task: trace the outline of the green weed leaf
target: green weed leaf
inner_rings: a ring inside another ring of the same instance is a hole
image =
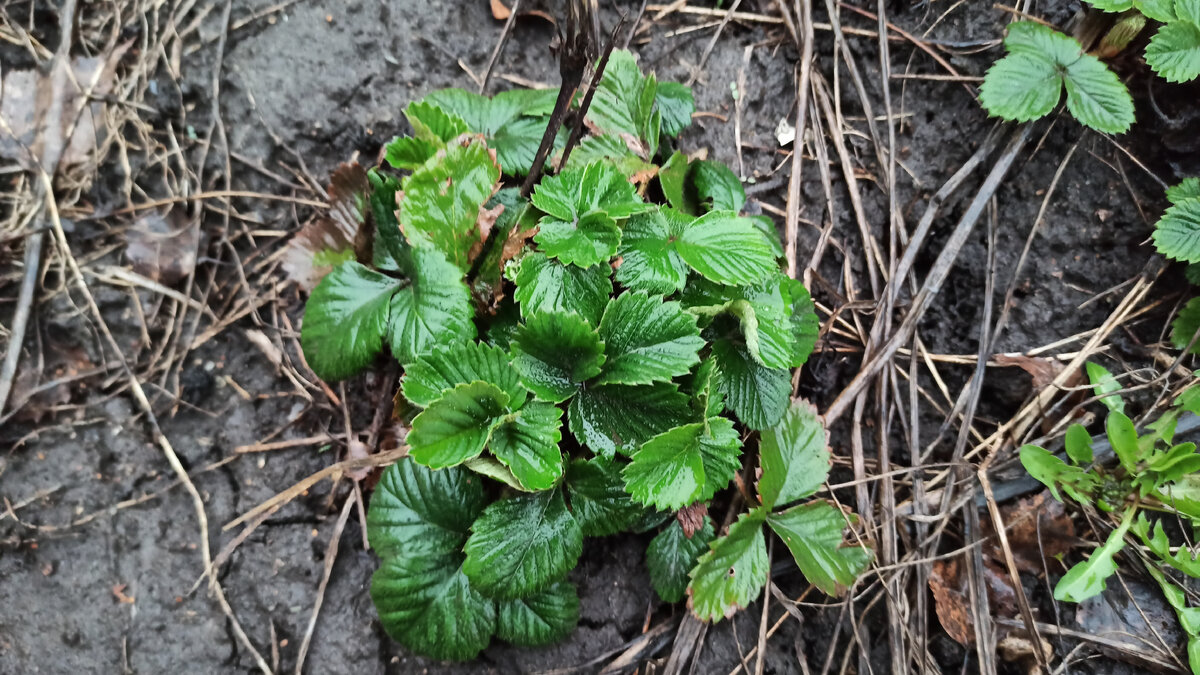
[[[1139,513],[1137,519],[1132,526],[1132,531],[1138,535],[1146,546],[1152,552],[1162,561],[1193,578],[1200,578],[1200,560],[1196,559],[1187,546],[1180,547],[1174,552],[1170,551],[1172,547],[1164,529],[1161,521],[1156,521],[1152,527],[1150,522],[1143,513]]]
[[[686,373],[699,362],[698,353],[705,343],[697,326],[695,316],[683,310],[678,302],[665,302],[662,297],[627,291],[610,302],[600,322],[599,333],[605,345],[606,361],[596,383],[634,385],[665,381]]]
[[[569,410],[569,426],[577,441],[599,455],[612,460],[618,452],[629,455],[642,443],[659,434],[689,421],[691,417],[687,396],[679,391],[676,385],[667,382],[644,386],[626,386],[622,385],[590,386],[582,390],[571,402]]]
[[[751,284],[762,280],[778,269],[777,265],[768,243],[750,220],[738,216],[732,211],[712,211],[698,219],[682,231],[674,245],[680,256],[694,269],[709,280],[724,284],[736,285]]]
[[[1084,503],[1091,503],[1089,495],[1095,484],[1095,478],[1081,468],[1067,464],[1053,454],[1042,448],[1031,445],[1026,445],[1019,449],[1019,458],[1026,471],[1049,489],[1056,500],[1063,501],[1059,491],[1059,486],[1075,500]]]
[[[1086,428],[1079,424],[1072,424],[1068,429],[1065,439],[1065,451],[1071,461],[1080,466],[1086,466],[1093,462],[1093,456],[1092,439]]]
[[[403,365],[409,364],[432,350],[434,346],[460,340],[474,339],[473,309],[468,290],[462,279],[462,272],[446,260],[445,256],[436,249],[413,249],[404,271],[409,278],[391,298],[388,337],[393,354]]]
[[[540,593],[522,599],[510,600],[498,603],[496,636],[512,644],[525,647],[535,647],[553,644],[569,636],[578,622],[580,611],[580,602],[574,585],[566,581],[559,581]]]
[[[1146,61],[1154,71],[1169,82],[1186,82],[1200,77],[1200,26],[1193,22],[1180,20],[1168,23],[1160,28],[1152,38],[1146,49]],[[1177,8],[1183,4],[1177,3]]]
[[[688,605],[695,615],[703,621],[714,621],[731,617],[740,609],[744,608],[756,599],[766,583],[768,568],[768,557],[762,527],[766,515],[766,511],[756,510],[741,515],[730,527],[728,534],[713,541],[708,552],[701,556],[697,565],[690,573],[691,580],[687,590],[689,596]]]
[[[739,346],[728,340],[722,339],[713,343],[712,352],[722,373],[720,390],[726,396],[727,404],[744,424],[752,429],[761,430],[773,427],[784,416],[791,390],[789,370],[766,368],[754,360],[744,346]]]
[[[630,528],[642,517],[645,509],[633,502],[625,489],[619,465],[600,457],[587,460],[577,459],[572,461],[567,471],[566,490],[571,509],[585,536],[608,536]]]
[[[484,382],[474,382],[457,386],[432,403],[413,420],[412,428],[407,438],[412,458],[423,465],[436,469],[457,465],[480,454],[484,448],[493,429],[507,412],[510,396],[497,386]]]
[[[489,505],[475,522],[465,546],[466,561],[462,567],[474,588],[498,600],[509,600],[526,597],[543,591],[564,578],[575,565],[582,550],[582,533],[578,523],[567,509],[560,489],[505,498]]]
[[[651,541],[646,551],[646,561],[652,586],[663,601],[671,603],[679,602],[685,596],[689,580],[688,573],[695,567],[700,556],[706,551],[715,534],[711,518],[705,516],[702,528],[688,538],[677,519],[672,519],[671,523]]]
[[[1190,300],[1180,312],[1172,324],[1171,341],[1177,349],[1185,349],[1200,329],[1200,296]],[[1191,353],[1200,353],[1200,340],[1192,348]]]
[[[471,524],[482,511],[486,503],[480,480],[469,472],[456,467],[435,472],[410,459],[402,459],[384,471],[371,499],[367,519],[368,541],[380,557],[427,555],[449,555],[459,553],[467,538]]]
[[[494,385],[507,394],[509,407],[516,410],[522,406],[529,392],[521,385],[519,376],[511,364],[509,356],[505,351],[489,345],[472,342],[462,342],[436,348],[407,367],[402,382],[402,391],[406,400],[419,407],[426,407],[443,396],[445,392],[459,385],[479,381]]]
[[[1137,432],[1132,421],[1120,411],[1112,410],[1106,418],[1106,430],[1111,445],[1121,464],[1130,474],[1135,475],[1139,472],[1137,466],[1141,458]]]
[[[831,466],[831,456],[828,446],[828,434],[815,408],[805,401],[797,400],[792,402],[780,423],[770,429],[763,431],[760,437],[760,457],[761,475],[758,482],[758,490],[762,504],[769,509],[784,506],[815,493],[826,480]]]
[[[1092,553],[1088,559],[1075,565],[1059,580],[1054,590],[1055,600],[1080,603],[1099,594],[1106,589],[1106,579],[1116,572],[1117,566],[1113,558],[1124,546],[1124,536],[1130,527],[1135,509],[1130,508],[1126,513],[1121,525],[1112,532],[1103,546]]]
[[[558,403],[570,398],[584,381],[598,375],[605,360],[604,344],[596,330],[576,313],[537,313],[529,317],[524,325],[518,329],[513,343],[514,365],[520,374],[525,385],[543,400]]]
[[[526,490],[545,490],[554,486],[563,473],[563,458],[558,446],[561,439],[561,409],[551,404],[536,401],[530,403],[520,410],[507,416],[491,433],[490,450],[509,469]]]
[[[625,225],[619,251],[622,261],[616,272],[616,279],[629,289],[667,295],[683,289],[687,279],[688,265],[675,249],[675,242],[694,219],[676,210],[664,207],[647,213],[631,217]]]
[[[729,483],[739,467],[741,440],[729,419],[717,417],[702,423],[695,423],[672,429],[649,440],[634,454],[630,463],[623,471],[627,490],[635,501],[664,510],[677,510],[695,502],[706,500]]]
[[[370,593],[385,630],[395,640],[411,650],[439,660],[470,660],[488,645],[496,626],[495,603],[475,590],[461,571],[460,564],[461,556],[401,555],[386,558],[373,576]]]
[[[1111,411],[1123,412],[1125,407],[1123,399],[1113,393],[1121,390],[1122,386],[1113,374],[1102,366],[1092,362],[1087,362],[1085,368],[1094,392],[1096,396],[1100,397],[1100,402]]]
[[[813,501],[779,513],[774,513],[767,517],[767,524],[784,541],[807,580],[828,595],[837,596],[842,594],[868,566],[872,558],[872,551],[866,547],[847,543],[842,536],[847,527],[857,522],[857,517],[823,501]]]
[[[372,363],[381,350],[389,321],[389,304],[400,283],[352,260],[339,265],[323,278],[313,291],[306,306],[301,332],[301,344],[305,359],[317,376],[329,381],[344,379],[357,373]]]
[[[593,325],[597,325],[612,293],[611,267],[603,264],[584,268],[552,260],[538,252],[532,252],[521,259],[511,270],[511,277],[517,286],[514,298],[520,303],[522,315],[526,317],[538,312],[576,312]]]
[[[1174,260],[1191,263],[1200,263],[1200,198],[1186,198],[1178,201],[1165,212],[1157,224],[1153,237],[1158,252]]]

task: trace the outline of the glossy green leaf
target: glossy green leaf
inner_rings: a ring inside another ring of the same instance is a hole
[[[400,283],[351,260],[339,265],[323,278],[314,290],[306,306],[301,332],[301,344],[306,362],[320,378],[331,381],[350,377],[370,365],[381,351],[389,320],[389,302]]]
[[[399,137],[388,143],[384,149],[384,158],[392,167],[401,170],[418,170],[439,151],[444,150],[448,142],[469,131],[465,122],[459,117],[430,102],[412,102],[405,108],[405,115],[414,130],[414,137]]]
[[[1167,23],[1175,20],[1178,18],[1175,12],[1175,4],[1174,0],[1133,0],[1133,7],[1149,18],[1163,23]]]
[[[626,530],[637,522],[643,515],[644,509],[632,501],[625,489],[619,465],[600,456],[589,460],[576,459],[571,462],[567,472],[566,489],[570,507],[585,536],[607,536]]]
[[[481,476],[492,479],[520,492],[529,492],[533,491],[521,484],[521,483],[507,466],[494,456],[489,454],[483,454],[465,461],[461,466]]]
[[[1099,594],[1106,589],[1106,579],[1118,570],[1113,558],[1124,546],[1124,536],[1130,527],[1135,509],[1130,508],[1126,513],[1120,526],[1112,531],[1103,546],[1092,553],[1088,559],[1073,566],[1057,583],[1054,590],[1055,600],[1080,603]]]
[[[762,526],[766,515],[766,511],[756,510],[741,515],[730,527],[728,534],[713,541],[708,552],[701,556],[697,565],[689,574],[691,580],[688,587],[688,606],[697,617],[704,621],[715,621],[732,616],[755,600],[766,584],[769,561]]]
[[[631,217],[625,225],[618,254],[622,261],[616,272],[616,279],[630,289],[668,295],[683,289],[687,279],[688,265],[675,249],[675,242],[683,231],[695,219],[676,210],[665,207],[654,211]]]
[[[703,423],[694,423],[672,429],[649,440],[633,455],[630,463],[622,472],[626,482],[626,489],[635,501],[664,510],[680,509],[697,501],[707,500],[727,485],[740,466],[741,440],[731,421],[718,417]]]
[[[707,550],[715,534],[711,518],[704,516],[703,527],[688,538],[677,519],[672,519],[671,523],[651,541],[646,551],[646,561],[652,586],[663,601],[672,603],[681,601],[685,596],[689,580],[688,574],[696,565],[701,555]]]
[[[1025,122],[1041,118],[1050,113],[1061,99],[1063,78],[1057,66],[1042,56],[1025,53],[1012,53],[994,63],[987,72],[979,94],[979,102],[991,115],[1012,121]]]
[[[690,88],[676,82],[663,82],[658,85],[655,104],[662,116],[662,131],[669,136],[676,137],[691,124],[692,115],[695,111],[695,104],[693,94]]]
[[[597,325],[612,293],[611,267],[603,264],[584,268],[555,261],[538,252],[532,252],[511,267],[511,277],[517,286],[515,297],[520,304],[522,314],[527,317],[537,312],[576,312],[593,325]]]
[[[372,167],[367,173],[371,189],[369,203],[371,215],[374,221],[375,229],[373,248],[372,263],[376,270],[386,272],[401,272],[401,260],[411,260],[410,248],[400,229],[397,213],[397,200],[396,193],[401,191],[401,184],[399,180]]]
[[[604,344],[596,330],[577,314],[551,313],[532,314],[517,332],[513,343],[514,365],[520,374],[525,385],[544,401],[557,402],[565,401],[575,393],[583,382],[599,374],[605,359]]]
[[[1068,429],[1065,439],[1065,450],[1069,458],[1077,465],[1083,466],[1091,464],[1093,459],[1092,439],[1086,428],[1079,424],[1072,424]]]
[[[367,519],[368,541],[381,558],[399,555],[447,555],[459,553],[469,533],[470,526],[486,504],[480,479],[457,467],[434,472],[410,459],[402,459],[385,470],[371,498]]]
[[[608,162],[600,161],[579,169],[567,170],[555,175],[544,178],[538,185],[531,198],[533,205],[555,219],[569,223],[574,222],[587,213],[599,210],[615,220],[622,220],[632,215],[650,210],[652,206],[642,201],[635,188],[617,168]]]
[[[744,347],[723,339],[713,343],[712,352],[722,373],[720,390],[726,397],[726,404],[747,427],[758,430],[768,429],[778,423],[786,410],[791,392],[790,370],[766,368],[755,361]]]
[[[1169,82],[1186,82],[1200,77],[1200,26],[1190,21],[1181,20],[1168,23],[1160,28],[1147,46],[1145,54],[1146,61],[1156,73]]]
[[[602,211],[591,211],[572,221],[565,221],[550,217],[541,219],[539,230],[534,239],[547,256],[568,264],[586,268],[607,262],[617,252],[621,239],[621,232],[615,220]]]
[[[768,516],[767,523],[789,548],[806,580],[830,596],[840,596],[865,571],[873,556],[871,549],[844,540],[843,531],[858,521],[852,513],[848,515],[834,505],[824,501],[814,501]]]
[[[470,660],[488,645],[496,626],[495,603],[472,588],[460,567],[461,556],[398,555],[385,559],[373,576],[370,593],[385,631],[394,639],[410,650],[438,660]]]
[[[407,437],[411,458],[424,465],[436,469],[457,465],[480,454],[486,445],[492,430],[506,414],[509,396],[497,386],[482,381],[457,386],[432,403],[413,420],[412,428]]]
[[[725,409],[725,399],[720,387],[722,374],[714,358],[711,357],[702,362],[695,375],[692,388],[693,400],[693,408],[706,419],[720,415]]]
[[[420,248],[412,250],[408,261],[401,263],[409,268],[403,270],[408,277],[391,299],[388,338],[393,354],[402,364],[407,365],[428,353],[437,345],[469,340],[475,337],[471,299],[460,270],[446,260],[443,254],[433,249]]]
[[[1075,39],[1044,24],[1033,21],[1020,21],[1009,24],[1004,41],[1005,48],[1012,54],[1024,54],[1040,58],[1065,68],[1076,60],[1083,51],[1080,45]]]
[[[1158,252],[1174,260],[1192,263],[1200,263],[1200,198],[1189,198],[1178,201],[1166,211],[1156,225],[1153,239]]]
[[[547,118],[558,94],[557,89],[534,90],[523,89],[501,92],[491,99],[460,89],[444,89],[432,93],[424,100],[433,103],[464,120],[470,131],[484,135],[490,148],[496,151],[498,161],[506,174],[522,176],[528,173],[547,126]]]
[[[1067,96],[1067,108],[1077,120],[1086,126],[1109,134],[1119,134],[1127,131],[1136,119],[1132,98],[1124,84],[1102,61],[1088,54],[1082,54],[1072,63],[1066,66],[1064,80]]]
[[[1193,555],[1188,546],[1182,546],[1173,552],[1171,543],[1168,538],[1161,521],[1154,521],[1153,526],[1143,513],[1139,513],[1131,528],[1134,533],[1138,535],[1148,549],[1153,553],[1163,562],[1193,578],[1200,578],[1200,561]]]
[[[1087,362],[1085,368],[1094,392],[1096,396],[1100,397],[1100,402],[1111,411],[1123,412],[1125,407],[1123,399],[1113,393],[1121,390],[1122,386],[1113,374],[1102,366],[1092,362]]]
[[[500,602],[498,608],[496,636],[512,644],[524,647],[536,647],[554,644],[569,636],[578,622],[580,611],[580,602],[574,585],[566,581],[560,581],[541,592],[525,598]]]
[[[679,391],[675,384],[659,383],[653,385],[635,386],[614,385],[586,387],[571,402],[569,410],[570,429],[579,443],[587,447],[597,455],[611,459],[618,453],[630,454],[642,443],[659,434],[690,420],[691,416],[687,396]]]
[[[1088,4],[1104,12],[1117,13],[1126,11],[1133,7],[1133,0],[1088,0]]]
[[[758,487],[761,502],[770,509],[786,505],[815,493],[823,484],[828,476],[832,461],[828,443],[828,433],[815,408],[805,401],[797,400],[792,402],[780,423],[760,434],[760,475]]]
[[[596,384],[617,384],[634,385],[665,381],[688,372],[699,362],[698,353],[705,343],[697,326],[695,316],[683,310],[677,301],[664,302],[663,297],[628,291],[609,302],[599,325],[599,334],[605,345],[606,360]]]
[[[548,491],[505,498],[489,505],[475,522],[465,546],[466,559],[463,568],[473,587],[498,601],[522,598],[543,591],[564,578],[575,565],[582,550],[582,533],[578,523],[566,507],[561,490]]]
[[[739,178],[723,163],[706,160],[698,160],[690,164],[687,177],[686,190],[695,196],[695,201],[703,211],[728,211],[739,214],[745,205],[745,191]]]
[[[415,170],[422,167],[443,148],[444,144],[440,145],[435,141],[425,140],[413,137],[396,137],[384,146],[384,160],[392,167],[398,170]]]
[[[561,439],[561,409],[549,403],[534,401],[518,411],[509,415],[491,432],[490,447],[492,452],[503,464],[509,468],[523,487],[529,490],[544,490],[553,487],[563,474],[563,457],[558,445]]]
[[[775,259],[767,242],[749,219],[738,217],[733,211],[713,211],[698,219],[682,231],[674,246],[680,256],[694,269],[706,278],[719,283],[734,285],[751,284],[765,279],[778,269]]]
[[[1185,349],[1200,330],[1200,297],[1193,298],[1182,308],[1172,324],[1171,341],[1177,349]],[[1191,347],[1191,353],[1200,353],[1200,339]]]
[[[782,241],[775,223],[769,216],[761,215],[747,215],[746,217],[754,224],[756,228],[764,237],[771,249],[773,255],[778,259],[783,259],[785,255]]]
[[[459,385],[480,381],[495,385],[509,396],[508,406],[513,409],[521,408],[528,394],[511,362],[508,353],[503,350],[489,345],[472,342],[462,342],[434,348],[432,352],[420,358],[406,368],[402,382],[403,396],[408,402],[420,407],[426,407],[443,396],[445,392]]]
[[[646,156],[653,155],[658,140],[654,120],[663,118],[660,110],[656,115],[655,105],[658,86],[653,76],[644,77],[637,65],[636,57],[628,50],[614,50],[611,54],[587,114],[587,120],[603,133],[626,134],[647,143]]]
[[[1133,475],[1138,473],[1138,463],[1141,459],[1141,452],[1138,442],[1138,435],[1133,423],[1127,416],[1120,412],[1112,410],[1106,418],[1106,430],[1110,443],[1122,466]]]

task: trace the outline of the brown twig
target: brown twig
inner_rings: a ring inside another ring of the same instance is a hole
[[[501,54],[514,26],[522,0],[514,0],[510,13],[502,29],[501,34],[493,51],[490,57],[478,91],[481,96],[485,94],[496,64],[500,55]]]

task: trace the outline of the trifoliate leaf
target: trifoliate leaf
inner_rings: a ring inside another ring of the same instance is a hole
[[[578,622],[580,611],[580,602],[574,585],[566,581],[560,581],[541,592],[525,598],[500,602],[498,608],[496,636],[516,646],[535,647],[557,643],[570,635]]]
[[[1166,194],[1169,201],[1173,204],[1178,204],[1187,199],[1196,198],[1200,199],[1200,177],[1191,177],[1185,179],[1178,184],[1168,188]]]
[[[815,408],[805,401],[795,400],[790,406],[779,424],[760,433],[760,456],[761,476],[758,482],[759,498],[768,509],[784,506],[815,493],[827,479],[831,464],[831,456],[828,446],[828,433]]]
[[[695,110],[695,104],[693,94],[690,88],[676,82],[663,82],[658,85],[656,97],[656,107],[662,116],[662,131],[669,136],[676,137],[691,124],[693,114]]]
[[[529,490],[546,490],[553,486],[563,474],[563,460],[559,445],[561,438],[561,409],[551,404],[535,401],[509,416],[491,432],[490,447],[493,454],[510,469],[522,486]]]
[[[538,312],[576,312],[593,325],[597,325],[612,293],[611,267],[603,264],[584,268],[555,261],[538,252],[533,252],[522,258],[511,270],[510,276],[517,286],[515,298],[520,304],[522,314],[527,317]]]
[[[777,424],[785,412],[791,391],[790,372],[786,369],[767,368],[755,362],[746,349],[727,340],[722,339],[713,343],[712,351],[722,372],[720,391],[726,396],[727,405],[747,427],[758,430],[767,429]]]
[[[698,353],[705,343],[697,326],[695,316],[683,310],[677,301],[665,302],[662,297],[628,291],[609,302],[599,326],[599,334],[605,345],[606,360],[596,384],[617,384],[634,385],[665,381],[688,372],[699,360]]]
[[[1100,398],[1100,402],[1110,410],[1123,412],[1125,407],[1123,399],[1113,393],[1121,390],[1122,386],[1112,373],[1097,363],[1087,362],[1085,368],[1094,392]]]
[[[474,339],[475,331],[470,294],[462,279],[462,272],[446,260],[443,254],[433,249],[420,248],[412,250],[409,262],[402,262],[403,271],[409,278],[392,297],[390,307],[389,341],[394,356],[404,365],[411,363],[437,345]]]
[[[793,353],[791,367],[800,367],[804,365],[811,354],[819,338],[820,328],[819,320],[816,314],[815,305],[808,290],[801,281],[793,279],[787,279],[785,289],[791,304],[791,319]]]
[[[531,198],[534,206],[560,221],[574,222],[585,214],[599,210],[615,220],[622,220],[632,215],[650,210],[653,206],[643,202],[628,179],[611,163],[601,161],[590,164],[583,168],[564,171],[557,175],[544,178],[539,184]]]
[[[446,89],[433,92],[425,99],[460,117],[471,131],[485,136],[488,146],[496,151],[498,160],[505,174],[514,175],[525,175],[529,170],[546,129],[548,112],[553,106],[558,94],[557,89],[534,90],[525,89],[503,92],[490,99],[461,89]]]
[[[317,376],[330,381],[344,379],[357,373],[372,363],[381,350],[389,321],[389,303],[401,283],[350,260],[339,265],[323,278],[314,290],[306,306],[301,331],[301,344],[305,359]]]
[[[775,259],[767,242],[751,221],[737,216],[733,211],[712,211],[698,219],[682,231],[675,245],[680,256],[694,269],[706,278],[719,283],[735,285],[751,284],[762,280],[778,269]]]
[[[723,163],[705,160],[698,160],[690,164],[685,189],[688,193],[695,196],[695,202],[705,211],[730,211],[735,214],[740,213],[746,202],[745,192],[740,179]]]
[[[626,482],[626,489],[635,501],[664,510],[675,510],[710,498],[719,490],[726,486],[738,470],[741,445],[740,437],[727,418],[718,417],[672,429],[645,442],[622,472]]]
[[[814,501],[768,516],[767,523],[788,547],[805,577],[809,582],[830,596],[837,596],[850,586],[867,567],[873,557],[870,549],[843,541],[843,532],[847,527],[847,517],[852,525],[858,520],[852,513],[848,516],[839,508],[825,501]]]
[[[1175,11],[1175,4],[1174,0],[1133,0],[1133,7],[1149,18],[1162,23],[1168,23],[1174,21],[1178,18]]]
[[[464,342],[434,348],[431,353],[417,360],[406,368],[402,385],[403,395],[408,402],[420,407],[426,407],[442,396],[444,392],[459,385],[479,381],[495,385],[509,396],[509,408],[518,409],[524,403],[527,393],[510,361],[509,355],[504,350],[488,345],[471,342]]]
[[[1100,60],[1088,54],[1081,54],[1076,61],[1067,66],[1064,78],[1067,95],[1067,108],[1077,120],[1086,126],[1107,133],[1117,134],[1127,132],[1135,119],[1133,101],[1127,89],[1117,76]],[[1200,41],[1197,45],[1197,56],[1200,61]],[[1196,29],[1199,37],[1200,29]]]
[[[563,263],[586,268],[608,261],[617,252],[621,239],[621,232],[614,219],[601,211],[591,211],[572,221],[564,221],[549,217],[541,219],[539,231],[533,238],[548,257],[557,259]]]
[[[767,582],[768,558],[762,526],[767,512],[756,510],[741,515],[730,527],[728,534],[713,541],[708,552],[701,556],[697,565],[689,574],[691,580],[687,590],[689,607],[696,616],[704,621],[717,621],[723,618],[730,618],[740,609],[744,608],[756,599]]]
[[[1061,98],[1063,78],[1055,64],[1040,55],[1013,52],[994,63],[987,72],[979,94],[979,102],[990,114],[1010,121],[1025,122],[1041,118],[1053,110]]]
[[[1157,251],[1171,259],[1183,262],[1200,263],[1200,198],[1187,198],[1177,202],[1167,210],[1157,224],[1153,237]]]
[[[514,365],[520,374],[525,385],[543,400],[556,403],[564,401],[574,395],[581,383],[599,374],[605,359],[604,344],[596,330],[577,314],[555,313],[536,313],[529,317],[524,325],[518,330],[513,343]]]
[[[402,459],[384,471],[371,499],[367,517],[368,540],[372,548],[383,558],[399,555],[447,555],[459,553],[468,536],[470,526],[482,511],[486,503],[480,480],[468,472],[458,468],[433,471],[410,459]]]
[[[412,428],[407,437],[411,458],[424,465],[436,469],[457,465],[480,454],[487,443],[490,433],[507,412],[509,396],[497,386],[482,381],[457,386],[432,403],[413,420]]]
[[[1154,71],[1169,82],[1186,82],[1200,77],[1200,26],[1188,21],[1173,21],[1160,28],[1147,45],[1145,55],[1146,61]]]
[[[597,455],[611,459],[619,452],[629,454],[646,440],[690,420],[687,396],[679,391],[677,385],[666,383],[641,386],[609,385],[605,386],[590,386],[580,391],[570,404],[569,413],[570,429],[580,444],[589,448]]]
[[[1124,536],[1130,527],[1135,509],[1130,508],[1120,526],[1112,531],[1103,546],[1092,553],[1088,559],[1073,566],[1057,583],[1054,590],[1055,600],[1079,603],[1100,594],[1106,587],[1106,580],[1118,570],[1113,558],[1124,546]]]
[[[577,459],[571,462],[567,470],[566,489],[571,511],[580,525],[585,536],[607,536],[626,530],[641,518],[645,509],[633,502],[625,489],[619,465],[600,457],[588,460]]]
[[[449,261],[465,271],[471,266],[470,252],[473,246],[479,246],[485,237],[479,226],[480,207],[491,197],[498,184],[500,169],[482,142],[468,140],[464,143],[453,143],[443,154],[434,158],[403,181],[404,197],[400,205],[400,222],[406,238],[415,247],[427,242],[444,253]]]
[[[703,527],[688,538],[678,520],[673,518],[671,523],[651,541],[646,550],[646,561],[652,586],[663,601],[673,603],[682,600],[686,593],[689,580],[688,574],[695,567],[700,556],[706,551],[715,534],[711,519],[705,515]]]
[[[578,523],[566,507],[561,490],[554,490],[506,498],[490,504],[475,522],[465,546],[466,559],[463,568],[473,587],[485,594],[498,600],[518,599],[539,592],[562,580],[575,565],[582,550],[582,533]]]
[[[1180,312],[1172,324],[1171,341],[1177,349],[1185,349],[1200,329],[1200,296],[1190,300]],[[1194,345],[1190,353],[1200,353],[1200,340]]]
[[[688,272],[688,265],[675,249],[675,241],[683,231],[694,219],[679,211],[665,207],[648,213],[631,217],[625,225],[618,254],[622,261],[616,272],[616,279],[629,289],[669,295],[684,288]]]
[[[667,161],[660,169],[658,175],[660,185],[669,205],[689,215],[694,215],[697,211],[694,197],[689,201],[685,191],[686,181],[689,170],[689,161],[686,155],[680,151],[675,151]]]
[[[472,588],[460,567],[461,556],[399,555],[386,558],[373,576],[370,593],[384,628],[391,637],[412,651],[439,660],[470,660],[488,645],[496,626],[495,603]]]

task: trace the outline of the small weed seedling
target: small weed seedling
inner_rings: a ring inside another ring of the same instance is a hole
[[[1126,535],[1134,533],[1154,558],[1143,556],[1143,565],[1160,586],[1189,637],[1188,652],[1193,672],[1200,672],[1200,608],[1187,607],[1183,590],[1168,579],[1159,565],[1166,565],[1194,578],[1200,578],[1200,560],[1195,559],[1187,546],[1173,548],[1161,519],[1150,520],[1146,512],[1166,512],[1195,528],[1200,525],[1200,457],[1194,443],[1173,443],[1177,425],[1183,413],[1200,414],[1200,387],[1192,387],[1179,396],[1174,405],[1140,435],[1123,411],[1124,403],[1115,393],[1115,380],[1103,369],[1090,364],[1088,369],[1097,394],[1109,409],[1106,424],[1107,436],[1118,465],[1110,469],[1094,459],[1092,439],[1084,427],[1076,423],[1068,429],[1065,440],[1066,461],[1040,447],[1028,445],[1020,449],[1020,460],[1027,471],[1061,501],[1063,494],[1078,503],[1118,515],[1119,523],[1103,544],[1084,561],[1070,568],[1054,588],[1054,597],[1059,601],[1081,602],[1104,592],[1107,579],[1118,570],[1115,556],[1124,548]]]
[[[810,405],[791,401],[791,370],[806,363],[819,327],[809,292],[780,271],[781,244],[770,219],[739,215],[746,200],[740,181],[721,163],[694,161],[667,147],[690,122],[694,106],[690,89],[643,75],[630,52],[615,51],[608,62],[585,117],[589,132],[557,173],[540,179],[528,200],[511,183],[531,171],[558,92],[512,91],[487,98],[456,89],[435,92],[405,109],[415,133],[385,147],[386,167],[371,170],[351,195],[336,194],[343,218],[371,236],[335,236],[314,262],[330,266],[308,300],[300,337],[305,357],[318,376],[335,381],[370,368],[386,346],[404,369],[396,415],[411,420],[408,457],[385,470],[369,505],[368,536],[381,561],[370,590],[387,633],[412,650],[438,659],[472,659],[495,637],[520,645],[550,644],[570,634],[580,613],[576,589],[566,578],[581,556],[584,538],[656,530],[645,556],[653,586],[666,602],[683,600],[705,621],[729,616],[758,597],[767,579],[766,526],[785,542],[808,581],[833,595],[853,584],[872,558],[869,547],[843,539],[856,517],[823,500],[805,501],[824,483],[830,467],[826,430]],[[756,497],[738,481],[749,507],[721,537],[705,509],[742,469],[743,442],[757,433],[760,458]],[[564,151],[560,141],[549,165],[556,166]]]

